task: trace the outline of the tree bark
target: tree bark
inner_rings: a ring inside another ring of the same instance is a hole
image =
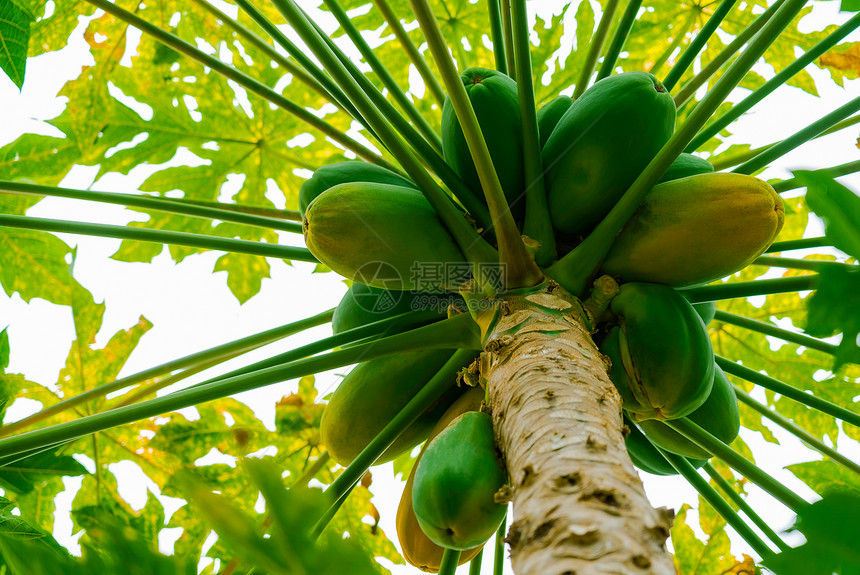
[[[503,297],[503,312],[488,341],[481,363],[481,374],[486,380],[497,440],[509,472],[515,520],[506,535],[516,575],[580,575],[599,574],[668,575],[676,572],[665,546],[673,516],[671,509],[652,509],[624,446],[621,398],[607,375],[608,359],[600,354],[583,321],[582,309],[578,300],[553,283],[539,293]]]

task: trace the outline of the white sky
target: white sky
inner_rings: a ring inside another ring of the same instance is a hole
[[[114,333],[134,325],[141,314],[155,325],[142,339],[120,375],[127,375],[181,356],[302,318],[337,305],[346,287],[335,274],[312,274],[313,265],[299,262],[291,266],[270,258],[272,278],[264,281],[261,292],[241,307],[226,285],[226,272],[211,273],[220,251],[191,256],[177,266],[164,252],[150,264],[128,264],[109,259],[119,246],[119,240],[59,235],[78,250],[75,277],[107,308],[95,347],[103,347]],[[61,114],[66,100],[55,96],[65,82],[78,76],[81,66],[91,63],[80,25],[65,50],[29,59],[25,86],[20,95],[12,82],[0,74],[0,146],[27,132],[60,135],[44,122]],[[10,298],[0,292],[0,327],[8,324],[13,359],[8,370],[52,388],[74,338],[70,309],[37,299],[26,305],[17,294]],[[857,95],[860,81],[846,82],[845,90],[829,82],[829,73],[812,66],[808,70],[819,84],[821,99],[784,87],[736,124],[734,141],[759,146],[786,136]],[[766,178],[787,177],[787,169],[826,167],[857,159],[856,127],[805,146],[786,156],[764,174]],[[776,427],[782,446],[765,443],[757,433],[742,431],[742,437],[754,451],[759,465],[809,500],[815,495],[781,467],[793,463],[821,458]],[[146,218],[120,207],[48,198],[29,211],[28,215],[119,224]],[[141,165],[126,176],[108,175],[93,183],[98,168],[76,167],[60,185],[108,191],[133,192],[156,168]],[[382,517],[381,525],[396,544],[394,519],[403,483],[393,478],[391,463],[374,469],[374,502]],[[644,475],[645,485],[653,504],[678,509],[682,503],[696,504],[696,492],[679,477],[657,478]],[[110,469],[118,476],[122,496],[135,508],[142,507],[148,490],[159,496],[158,489],[133,462],[125,462]],[[252,407],[268,428],[274,429],[274,403],[282,396],[296,389],[296,382],[287,382],[237,396]],[[75,550],[78,536],[72,536],[68,511],[82,478],[65,478],[66,490],[60,495],[54,534],[60,542]],[[778,530],[791,524],[794,515],[755,486],[750,486],[748,502]],[[245,356],[243,364],[328,335],[329,326],[322,326]],[[819,3],[803,25],[817,30],[827,24],[844,22],[850,15],[837,13],[838,2]],[[20,402],[8,411],[7,422],[38,410],[35,402]],[[317,376],[317,386],[322,395],[332,390],[339,378],[330,373]],[[839,444],[848,456],[860,460],[860,446],[842,435]],[[179,531],[161,532],[161,550],[169,553]],[[735,554],[755,554],[731,532]],[[229,458],[214,451],[201,464],[222,462]],[[282,232],[281,242],[301,245],[301,238]],[[180,505],[179,501],[160,496],[169,513]],[[820,225],[813,217],[806,235],[820,235]],[[555,4],[534,1],[529,9],[548,10]],[[483,573],[491,573],[492,551],[485,554]],[[767,78],[774,74],[771,68],[760,64],[756,70]],[[845,178],[847,185],[860,190],[860,177]],[[415,573],[411,567],[393,567],[395,575]],[[208,377],[204,374],[188,380],[186,385]],[[181,157],[169,165],[183,164]],[[183,411],[193,417],[194,408]],[[849,39],[860,40],[856,31]],[[740,90],[734,100],[746,94]],[[696,524],[694,512],[689,521]]]

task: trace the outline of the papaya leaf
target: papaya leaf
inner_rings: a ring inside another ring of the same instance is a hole
[[[735,558],[731,551],[731,544],[725,529],[725,522],[721,525],[717,522],[709,525],[710,532],[706,542],[699,540],[692,529],[687,523],[687,514],[691,507],[685,503],[676,516],[671,531],[671,539],[674,550],[674,561],[679,575],[709,575],[721,573],[755,574],[755,567],[752,558],[745,556],[741,559]]]
[[[824,54],[819,59],[819,65],[828,69],[834,81],[842,86],[845,78],[852,79],[856,79],[860,74],[860,42],[848,42],[836,46],[832,49]],[[860,2],[853,1],[857,4],[853,11],[860,10]],[[844,8],[845,3],[843,1],[843,11],[847,9]]]
[[[58,449],[53,449],[32,455],[6,466],[0,467],[0,484],[17,493],[28,493],[32,491],[35,483],[47,476],[79,476],[87,473],[87,469],[70,455],[61,455],[57,453]]]
[[[856,0],[842,0],[840,9],[841,11],[854,12],[860,11],[860,1]]]
[[[4,327],[0,332],[0,374],[3,374],[8,367],[10,359],[10,349],[8,333],[8,327]]]
[[[797,171],[793,173],[802,184],[807,187],[807,202],[812,210],[825,221],[825,232],[827,237],[838,248],[855,258],[860,258],[860,196],[838,183],[831,177],[821,172],[807,171]]]
[[[860,344],[857,339],[860,335],[860,313],[857,308],[857,295],[860,291],[860,269],[851,270],[840,268],[827,268],[822,270],[819,288],[809,301],[809,318],[806,330],[810,335],[821,337],[829,336],[841,331],[842,337],[835,360],[835,369],[848,362],[860,364]]]
[[[812,461],[786,466],[788,470],[820,495],[825,495],[834,491],[842,491],[851,492],[860,498],[860,481],[854,473],[842,466],[830,461]]]
[[[762,562],[765,566],[781,575],[830,575],[835,572],[841,575],[855,575],[860,572],[860,549],[856,544],[856,535],[860,530],[860,494],[849,492],[835,491],[824,496],[822,500],[813,503],[799,511],[793,530],[800,531],[806,539],[806,543],[798,547],[767,558]]]
[[[23,85],[26,68],[27,53],[31,31],[31,23],[35,19],[33,13],[15,1],[7,2],[0,5],[0,69],[21,89]]]

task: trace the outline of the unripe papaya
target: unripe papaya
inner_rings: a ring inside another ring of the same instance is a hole
[[[709,302],[705,302],[693,304],[693,307],[702,319],[704,324],[707,326],[714,319],[716,311],[716,302],[713,301]]]
[[[365,448],[388,423],[437,372],[454,353],[450,350],[426,350],[384,357],[361,363],[350,371],[332,395],[323,413],[320,425],[321,438],[331,456],[337,463],[346,466]],[[386,450],[377,463],[390,461],[425,440],[436,421],[460,394],[461,390],[455,386],[423,414]]]
[[[464,279],[463,272],[465,259],[454,240],[421,192],[407,187],[364,183],[348,183],[334,186],[312,201],[304,215],[303,230],[307,247],[321,262],[342,275],[364,284],[387,289],[411,290],[448,289],[455,292]],[[423,272],[428,267],[429,275]]]
[[[676,287],[704,283],[729,275],[747,266],[769,247],[781,229],[784,221],[784,209],[781,197],[765,182],[752,176],[732,173],[715,173],[691,176],[657,185],[646,196],[644,201],[616,238],[601,268],[601,273],[619,276],[622,280],[660,283]]]
[[[439,572],[444,549],[432,542],[422,530],[415,515],[412,503],[412,496],[415,472],[420,461],[430,442],[440,433],[457,417],[466,412],[479,410],[484,397],[484,390],[478,386],[467,389],[447,410],[433,428],[407,480],[396,515],[396,529],[404,558],[412,565],[426,572]],[[463,564],[475,557],[480,552],[483,544],[461,552],[459,564]]]
[[[630,283],[621,285],[619,293],[610,304],[611,311],[619,317],[620,324],[610,330],[599,349],[612,360],[610,378],[622,396],[623,406],[630,418],[637,422],[648,419],[674,419],[690,414],[705,402],[711,390],[714,368],[714,356],[710,340],[702,320],[686,299],[674,289],[659,284]]]
[[[462,302],[462,297],[456,294],[430,294],[423,292],[388,290],[374,287],[355,282],[347,291],[335,310],[332,321],[332,332],[336,334],[364,325],[393,317],[410,311],[429,310],[437,311],[440,317],[445,317],[449,304]]]
[[[732,385],[719,367],[715,366],[714,380],[711,392],[704,404],[687,416],[691,420],[728,445],[738,436],[740,423],[737,399]],[[659,421],[643,421],[640,425],[647,438],[660,447],[679,455],[696,458],[709,458],[713,455]]]
[[[402,186],[415,188],[415,184],[409,180],[385,168],[362,161],[355,160],[336,163],[323,166],[315,170],[311,178],[303,183],[299,192],[299,211],[303,217],[310,202],[326,190],[338,184],[357,182],[367,182]]]
[[[524,210],[524,174],[522,144],[522,130],[516,82],[510,77],[495,70],[475,67],[465,70],[460,76],[474,111],[503,191],[516,219]],[[450,98],[446,97],[442,111],[441,137],[443,157],[452,168],[480,198],[484,197],[479,177],[470,151]]]
[[[573,103],[573,99],[568,96],[560,95],[546,104],[537,111],[536,116],[538,127],[540,143],[542,149],[547,140],[561,118]]]
[[[630,431],[625,438],[625,443],[629,456],[636,467],[648,473],[661,476],[678,475],[677,471],[649,440],[636,425],[625,416],[624,421]],[[696,469],[702,467],[708,460],[686,458]]]
[[[629,72],[603,78],[582,94],[564,114],[548,139],[542,153],[549,209],[554,227],[565,234],[583,235],[590,231],[609,211],[673,133],[676,112],[673,99],[654,75],[643,72]]]
[[[506,483],[507,475],[496,451],[491,416],[482,412],[469,412],[455,418],[428,446],[416,469],[412,501],[415,514],[421,528],[431,541],[443,547],[464,550],[481,544],[494,534],[505,517],[507,506],[495,502],[494,495]]]
[[[670,166],[658,182],[661,183],[695,175],[714,172],[714,167],[709,161],[689,153],[681,153]]]

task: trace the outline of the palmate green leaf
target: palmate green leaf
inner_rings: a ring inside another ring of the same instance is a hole
[[[676,567],[680,575],[707,575],[729,573],[734,573],[740,575],[753,575],[756,571],[753,561],[750,557],[744,556],[742,560],[735,558],[731,552],[731,544],[723,526],[711,526],[712,532],[706,531],[708,538],[707,542],[703,542],[697,538],[692,528],[687,525],[687,511],[692,508],[685,503],[675,517],[671,532],[671,541],[675,552],[674,557]]]
[[[31,24],[34,19],[33,13],[15,1],[8,1],[0,5],[0,68],[20,89],[23,85],[25,72]]]
[[[857,294],[860,293],[860,269],[848,270],[839,268],[822,270],[819,288],[810,300],[807,332],[812,335],[822,337],[831,335],[841,331],[842,337],[836,357],[835,369],[846,363],[860,364],[860,346],[857,341],[860,334],[860,313],[857,308],[856,301]]]
[[[8,327],[4,327],[0,332],[0,374],[3,374],[8,367],[10,359],[10,349],[8,333]]]
[[[813,211],[824,220],[826,237],[838,248],[855,258],[860,258],[860,196],[837,182],[833,178],[818,172],[800,170],[793,173],[807,189],[806,200]]]
[[[65,304],[73,291],[81,288],[71,275],[67,259],[71,257],[71,249],[61,240],[52,234],[46,232],[0,227],[0,285],[8,296],[18,293],[24,301],[28,302],[34,298],[41,298],[54,303]],[[0,213],[22,215],[40,199],[32,197],[0,194]]]
[[[786,468],[805,483],[819,495],[824,495],[836,491],[849,491],[860,497],[860,480],[854,472],[840,465],[830,461],[812,461],[787,466]]]
[[[856,544],[856,534],[860,529],[860,497],[857,493],[836,491],[827,495],[821,500],[811,504],[799,511],[794,529],[802,532],[806,540],[803,545],[764,560],[764,565],[782,575],[830,575],[834,573],[841,575],[855,575],[860,572],[860,551]]]
[[[32,492],[36,483],[49,476],[79,476],[87,473],[86,468],[70,455],[59,455],[56,448],[38,453],[0,468],[0,483],[6,489],[10,489],[14,492],[21,494]]]
[[[578,79],[588,51],[591,37],[597,24],[597,19],[590,2],[584,2],[569,4],[563,12],[547,21],[537,19],[540,43],[537,48],[533,48],[533,69],[535,77],[535,101],[539,105],[557,96],[560,92],[570,88]],[[564,34],[570,33],[565,23],[573,18],[576,28],[572,49],[567,55],[561,47]],[[551,77],[545,86],[546,76]]]

